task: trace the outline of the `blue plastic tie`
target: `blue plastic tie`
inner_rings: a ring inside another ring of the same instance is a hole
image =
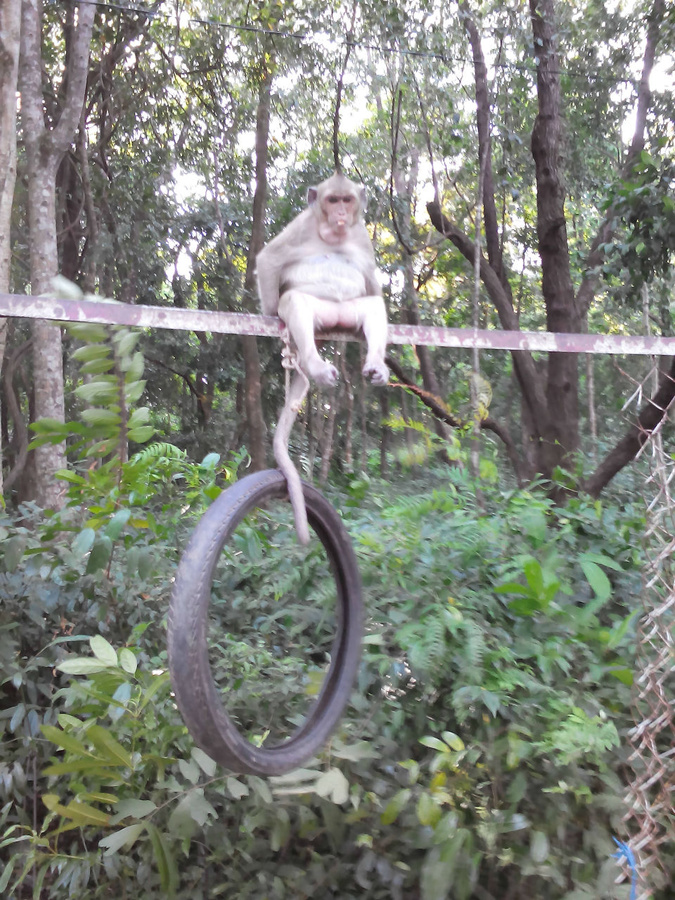
[[[638,876],[636,859],[632,850],[628,844],[617,839],[613,838],[618,848],[617,852],[612,855],[621,863],[625,859],[631,871],[631,889],[630,900],[637,900],[637,890]]]

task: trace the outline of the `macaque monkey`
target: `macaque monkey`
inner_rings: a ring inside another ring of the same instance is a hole
[[[386,385],[390,374],[384,360],[387,337],[387,317],[376,270],[373,247],[362,218],[365,191],[340,174],[336,174],[308,191],[308,207],[260,252],[257,258],[258,289],[263,313],[269,315],[278,314],[286,325],[297,351],[300,366],[306,375],[322,386],[334,385],[339,374],[335,367],[321,358],[315,345],[315,332],[334,329],[362,330],[367,342],[367,353],[363,373],[374,385]]]

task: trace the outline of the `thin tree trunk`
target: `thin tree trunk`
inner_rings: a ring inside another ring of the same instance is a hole
[[[367,448],[368,442],[367,419],[366,388],[366,383],[364,378],[361,374],[359,382],[358,400],[359,406],[361,429],[360,462],[360,473],[367,473]],[[365,357],[363,344],[359,343],[359,372],[361,372],[365,363]]]
[[[352,474],[354,469],[353,460],[353,421],[354,399],[353,387],[346,364],[346,352],[342,352],[340,356],[340,365],[341,379],[344,386],[345,416],[344,439],[344,470],[348,473]]]
[[[31,286],[33,294],[47,293],[58,270],[56,223],[55,182],[58,166],[72,141],[82,114],[95,7],[87,4],[78,6],[76,23],[70,10],[70,34],[66,54],[65,97],[57,124],[50,130],[44,120],[41,47],[42,10],[40,0],[23,0],[20,69],[21,112],[26,153],[28,181],[27,189],[30,238]],[[59,327],[38,319],[33,326],[33,370],[36,419],[47,417],[64,421],[64,392],[61,332]],[[59,508],[63,502],[62,490],[54,474],[66,466],[65,444],[36,449],[36,499],[42,507]]]
[[[487,252],[490,265],[495,271],[512,304],[511,288],[504,267],[498,224],[491,153],[490,124],[490,104],[486,66],[480,36],[467,3],[460,1],[460,9],[471,45],[473,54],[476,100],[476,116],[479,144],[478,160],[483,172],[482,202]]]
[[[390,406],[388,393],[384,391],[378,392],[378,398],[380,403],[381,415],[380,457],[380,476],[385,479],[388,474],[388,455],[391,439],[391,434],[389,426],[385,424],[390,414]]]
[[[256,122],[256,186],[253,199],[252,226],[244,288],[244,306],[253,311],[257,309],[251,298],[255,297],[255,263],[258,254],[263,245],[265,211],[267,200],[267,173],[271,88],[273,77],[272,69],[268,67],[260,85]],[[248,435],[248,447],[251,457],[253,471],[263,470],[266,465],[266,452],[265,445],[266,431],[262,408],[262,393],[260,375],[260,363],[257,339],[253,336],[242,336],[241,340],[245,367],[245,405]]]
[[[408,325],[420,325],[420,318],[414,281],[413,256],[409,249],[412,243],[412,215],[411,200],[418,178],[419,159],[416,151],[412,158],[409,176],[407,180],[396,159],[394,163],[393,177],[400,206],[403,211],[398,222],[398,228],[403,239],[400,243],[400,251],[403,261],[405,315]],[[435,396],[439,396],[440,388],[433,368],[432,357],[429,347],[420,345],[414,348],[419,362],[424,389]],[[443,422],[434,419],[434,428],[438,436],[445,441],[449,441],[449,434]]]
[[[319,483],[323,485],[327,481],[334,450],[334,443],[335,423],[342,392],[342,381],[339,387],[333,387],[330,391],[329,408],[325,423],[321,441],[320,450],[321,461],[319,473]]]
[[[16,138],[17,104],[16,99],[20,43],[21,0],[3,0],[0,10],[0,292],[9,293],[10,278],[11,246],[10,239],[11,215],[16,177],[17,145]],[[7,320],[0,318],[0,371],[3,364],[7,334]],[[0,497],[3,492],[2,450],[0,442]]]

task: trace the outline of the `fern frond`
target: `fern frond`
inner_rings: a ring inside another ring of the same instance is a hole
[[[132,461],[141,465],[147,462],[162,458],[178,460],[187,458],[187,453],[175,445],[165,442],[156,442],[143,448],[135,453]]]

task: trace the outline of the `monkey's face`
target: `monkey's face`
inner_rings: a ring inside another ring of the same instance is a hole
[[[325,220],[336,235],[344,235],[354,223],[358,213],[358,207],[357,198],[351,193],[329,193],[323,198],[321,206]]]

